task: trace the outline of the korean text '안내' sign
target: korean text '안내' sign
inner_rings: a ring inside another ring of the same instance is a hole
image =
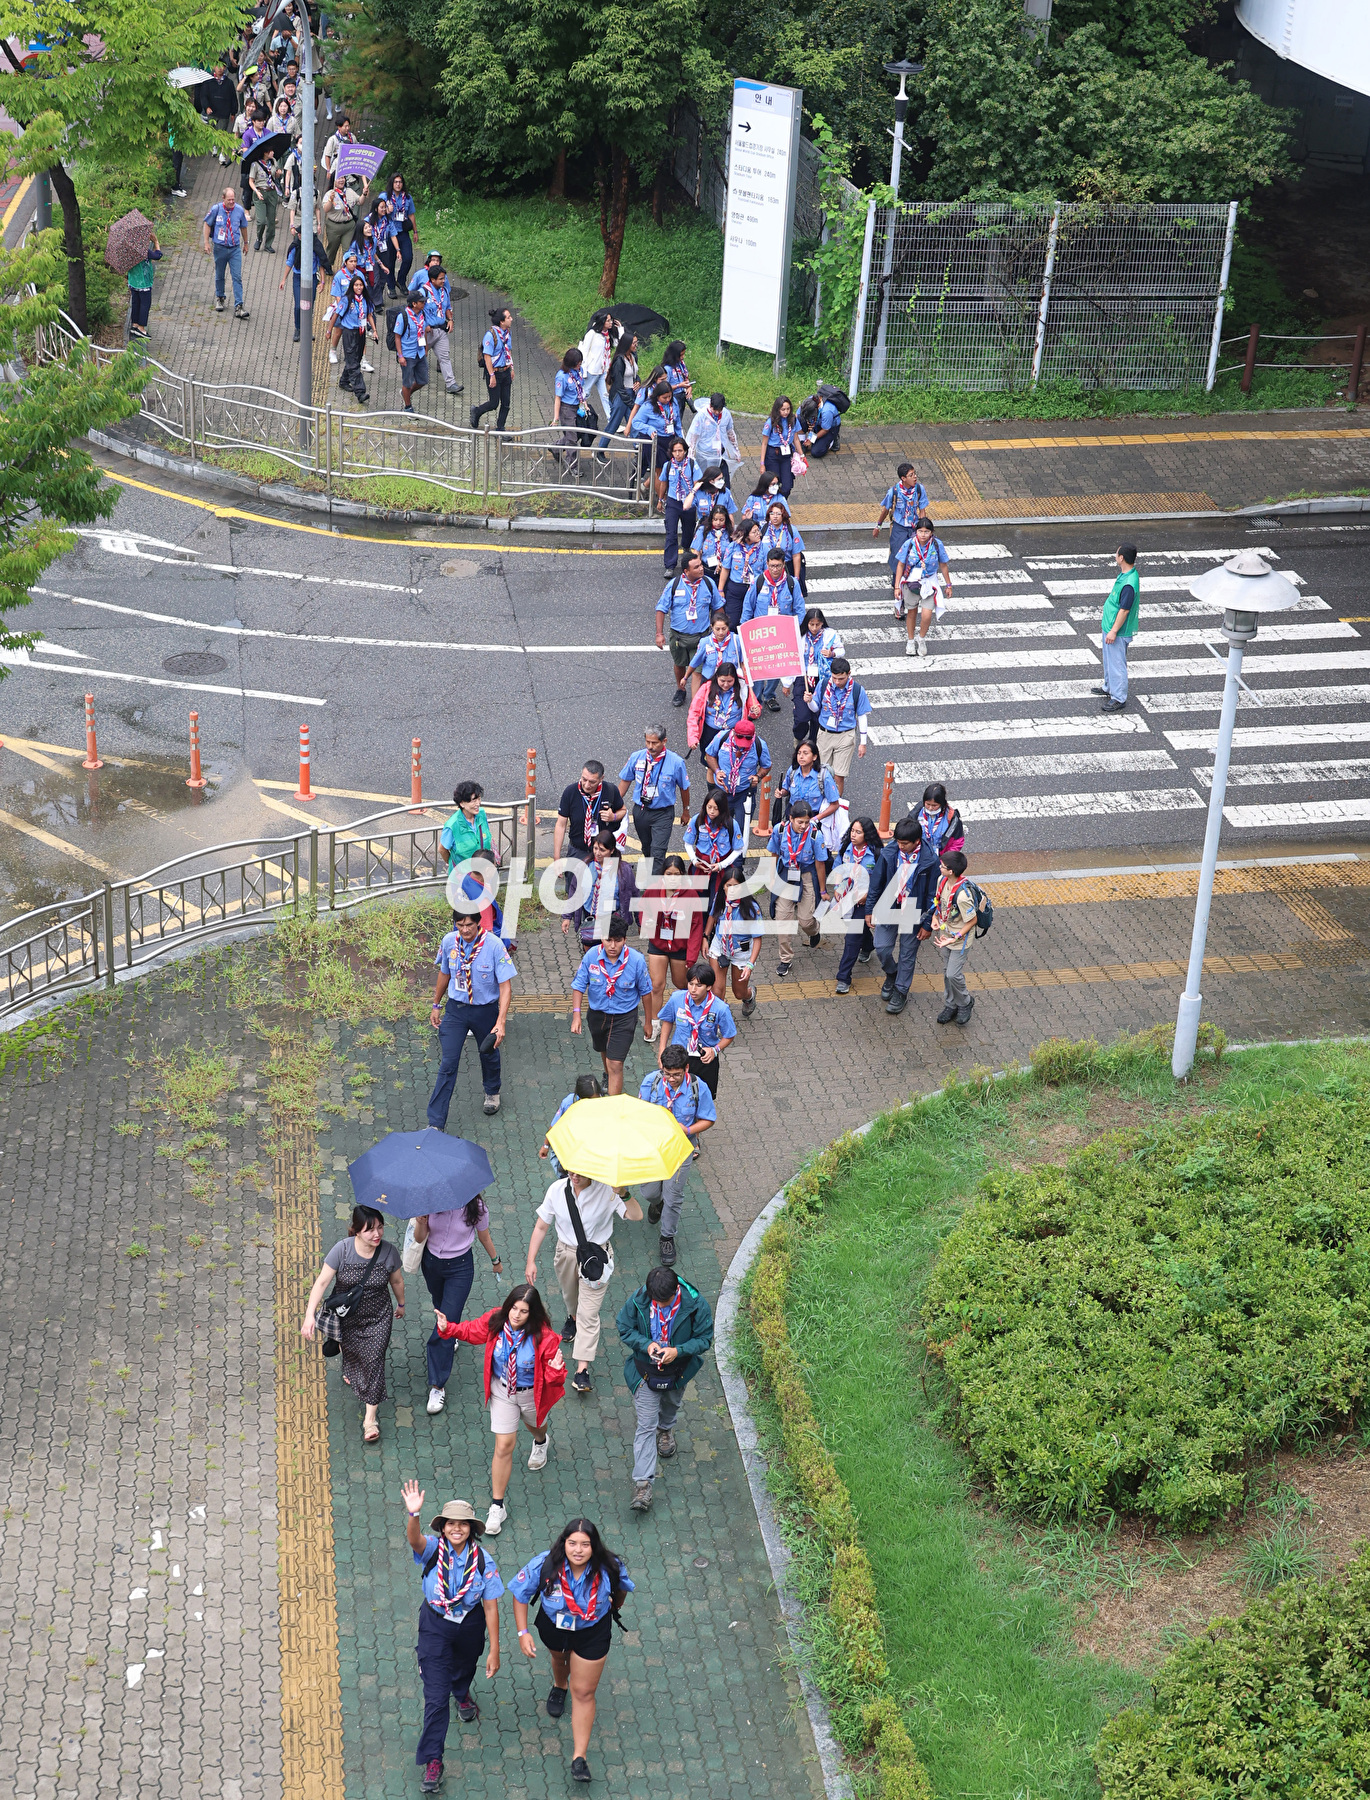
[[[740,79],[735,81],[729,144],[729,172],[720,327],[721,341],[752,347],[783,357],[787,316],[802,95],[800,90]]]

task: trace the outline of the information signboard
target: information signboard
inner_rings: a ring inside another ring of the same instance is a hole
[[[758,615],[738,627],[747,679],[753,689],[758,682],[774,679],[788,681],[803,672],[799,638],[799,621],[791,614]]]
[[[719,340],[774,353],[778,367],[784,358],[798,161],[802,90],[739,79],[734,82],[729,151],[729,175]]]

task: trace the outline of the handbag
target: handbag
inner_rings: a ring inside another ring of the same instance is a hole
[[[379,1258],[379,1246],[360,1280],[346,1289],[335,1288],[320,1305],[316,1314],[316,1326],[322,1341],[322,1353],[326,1358],[340,1354],[343,1323],[357,1307],[363,1291]]]
[[[401,1264],[404,1271],[410,1274],[418,1273],[421,1267],[424,1246],[418,1243],[415,1233],[415,1222],[411,1219],[408,1223],[402,1247]]]
[[[586,1235],[580,1213],[575,1199],[572,1181],[568,1177],[564,1195],[576,1240],[576,1253],[578,1269],[582,1278],[593,1284],[603,1280],[612,1260],[611,1254],[607,1247],[590,1242]]]

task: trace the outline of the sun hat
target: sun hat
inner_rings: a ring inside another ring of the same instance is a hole
[[[464,1521],[473,1525],[473,1535],[481,1535],[484,1529],[470,1503],[464,1499],[455,1499],[444,1504],[430,1522],[430,1529],[440,1533],[445,1522],[450,1521]]]

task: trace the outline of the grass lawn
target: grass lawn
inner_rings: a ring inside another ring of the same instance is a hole
[[[556,357],[580,340],[596,307],[603,252],[596,207],[513,196],[490,198],[453,194],[419,207],[419,243],[440,246],[449,269],[507,293]],[[616,294],[621,301],[651,305],[669,319],[673,334],[684,340],[697,395],[722,389],[735,413],[766,413],[782,386],[798,402],[822,378],[845,384],[848,371],[791,357],[782,378],[776,378],[769,355],[730,347],[720,361],[717,351],[722,265],[722,236],[705,217],[683,209],[656,228],[647,208],[636,208],[629,217]],[[1021,418],[1038,419],[1250,412],[1323,404],[1336,382],[1333,376],[1290,369],[1258,372],[1251,395],[1242,395],[1237,374],[1222,378],[1212,395],[1197,389],[1135,392],[1050,383],[1022,393],[976,393],[942,389],[892,390],[858,396],[848,417],[851,422],[932,423]]]
[[[1215,1106],[1263,1113],[1276,1101],[1300,1093],[1364,1095],[1370,1088],[1370,1057],[1363,1045],[1331,1045],[1234,1053],[1215,1066],[1208,1058],[1191,1087],[1177,1088],[1164,1057],[1143,1058],[1090,1082],[1054,1087],[1021,1075],[979,1090],[964,1087],[883,1121],[824,1199],[820,1216],[796,1237],[786,1317],[828,1448],[852,1497],[875,1574],[892,1675],[912,1736],[938,1796],[1073,1796],[1097,1792],[1090,1753],[1105,1718],[1146,1693],[1145,1668],[1080,1651],[1077,1635],[1121,1559],[1095,1554],[1083,1585],[1078,1578],[1080,1539],[1022,1528],[973,1491],[966,1459],[944,1427],[947,1389],[937,1364],[926,1361],[916,1295],[942,1240],[961,1215],[980,1175],[994,1165],[1054,1161],[1106,1129],[1166,1125]],[[1222,1611],[1241,1610],[1241,1587],[1220,1590]]]

